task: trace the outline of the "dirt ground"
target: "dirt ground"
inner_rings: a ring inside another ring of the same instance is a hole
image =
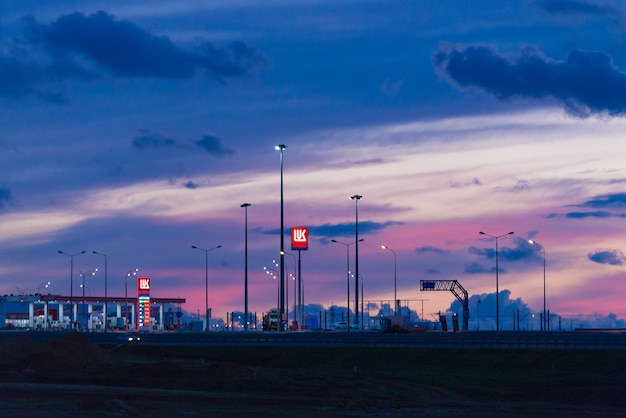
[[[494,417],[538,416],[563,417],[623,416],[626,404],[622,394],[626,387],[621,357],[623,353],[578,353],[568,361],[566,354],[536,350],[514,352],[499,350],[469,352],[384,349],[254,348],[228,347],[194,348],[168,347],[164,348],[136,345],[100,347],[79,333],[61,334],[58,340],[37,344],[21,333],[0,341],[0,401],[4,416],[108,417],[119,416],[157,417],[188,416],[269,417],[401,417],[412,416],[435,417],[451,416]],[[606,356],[594,365],[586,364],[599,356]]]

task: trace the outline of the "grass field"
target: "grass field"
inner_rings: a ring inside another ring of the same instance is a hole
[[[421,349],[348,347],[344,348],[270,347],[162,347],[127,345],[114,350],[86,345],[98,362],[83,361],[79,367],[61,367],[45,369],[31,358],[29,365],[20,361],[19,368],[3,375],[0,398],[7,416],[28,416],[29,411],[48,411],[56,416],[117,416],[132,415],[149,417],[182,416],[283,417],[295,416],[318,417],[349,417],[460,416],[487,417],[544,416],[548,417],[624,416],[626,409],[625,353],[621,351],[471,349]]]

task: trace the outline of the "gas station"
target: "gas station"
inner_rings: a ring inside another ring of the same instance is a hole
[[[71,329],[91,331],[117,330],[124,331],[160,331],[180,327],[182,305],[187,301],[183,298],[156,298],[150,296],[150,278],[143,277],[137,280],[137,296],[131,297],[126,295],[122,297],[82,296],[68,296],[48,294],[14,295],[0,296],[0,328],[44,330],[64,330]]]

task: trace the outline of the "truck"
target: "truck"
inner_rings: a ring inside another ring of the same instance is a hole
[[[265,331],[278,330],[279,317],[278,312],[278,311],[274,309],[269,312],[263,316],[262,326],[262,330]]]

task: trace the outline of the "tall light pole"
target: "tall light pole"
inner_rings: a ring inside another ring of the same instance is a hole
[[[128,311],[128,302],[127,283],[127,279],[132,276],[136,276],[139,270],[140,269],[136,268],[133,270],[131,270],[126,273],[125,278],[125,329],[127,332],[129,324]]]
[[[83,303],[82,307],[83,315],[83,331],[87,331],[86,311],[85,288],[85,277],[86,275],[90,275],[94,276],[98,270],[97,267],[96,269],[85,272],[79,271],[82,281],[81,288],[82,286],[82,295]]]
[[[71,262],[70,273],[70,300],[72,304],[72,307],[73,307],[74,303],[73,298],[73,258],[78,255],[86,253],[86,250],[73,254],[70,254],[60,250],[57,253],[65,255],[70,257]],[[72,308],[72,323],[73,323],[77,320],[74,316],[74,309]]]
[[[546,262],[545,247],[536,241],[531,239],[528,242],[531,244],[537,245],[541,248],[543,257],[543,316],[541,324],[541,330],[548,330],[547,324],[548,325],[546,305]]]
[[[349,256],[349,247],[354,244],[357,244],[357,241],[349,243],[346,243],[333,239],[330,241],[336,243],[346,246],[346,259],[347,289],[347,315],[348,333],[350,329],[350,279]],[[363,241],[364,239],[359,240]]]
[[[495,239],[496,244],[495,248],[496,264],[496,331],[499,331],[499,274],[498,253],[498,239],[509,235],[513,235],[515,233],[512,231],[508,233],[497,236],[491,235],[481,231],[480,230],[479,234],[488,236]]]
[[[275,145],[276,150],[280,151],[280,276],[279,287],[280,291],[279,304],[279,323],[278,330],[279,332],[283,331],[283,322],[285,310],[285,296],[284,291],[285,287],[284,266],[284,205],[283,182],[283,156],[284,150],[287,146],[283,144]]]
[[[205,307],[206,323],[206,327],[205,331],[208,332],[210,327],[209,322],[210,318],[209,314],[208,299],[208,252],[223,247],[220,245],[218,245],[209,249],[206,249],[192,245],[191,248],[199,250],[205,252]]]
[[[358,314],[359,306],[358,308],[359,296],[359,288],[358,284],[359,280],[359,249],[358,242],[359,244],[358,223],[358,201],[364,197],[361,195],[356,194],[350,197],[350,199],[355,201],[355,260],[355,323],[359,328],[359,321]]]
[[[104,332],[108,331],[107,330],[108,324],[108,302],[107,289],[108,287],[107,282],[108,278],[107,265],[107,255],[100,253],[96,251],[93,251],[93,254],[100,255],[104,257],[105,265],[105,284],[104,307],[103,311],[104,321]]]
[[[244,203],[239,206],[244,208],[245,214],[245,240],[244,238],[245,246],[245,251],[244,284],[244,331],[249,331],[249,320],[248,297],[248,208],[252,205],[249,203]]]
[[[397,316],[398,309],[399,303],[398,305],[397,292],[397,261],[396,252],[392,249],[390,248],[386,245],[381,245],[381,248],[392,252],[394,257],[394,316]]]

